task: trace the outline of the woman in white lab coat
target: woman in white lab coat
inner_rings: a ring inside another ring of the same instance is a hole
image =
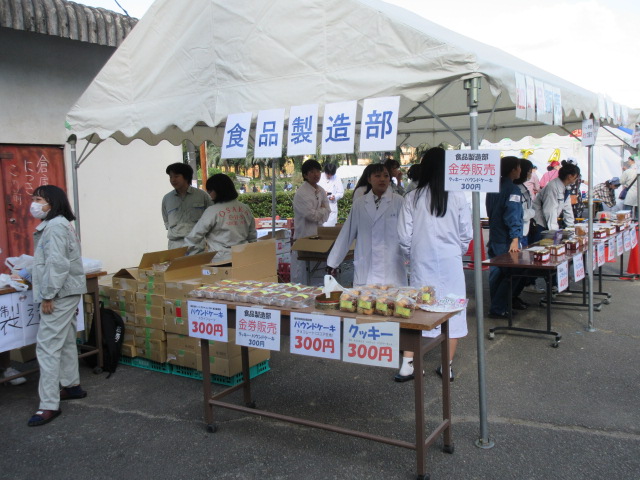
[[[321,165],[315,160],[308,160],[303,163],[301,170],[304,181],[295,193],[293,202],[294,214],[294,240],[305,237],[316,235],[319,227],[328,219],[330,212],[329,202],[325,190],[318,185],[321,174]],[[291,251],[291,281],[298,283],[307,283],[306,268],[306,262],[298,260],[296,251]]]
[[[372,188],[368,193],[355,201],[346,223],[344,224],[327,260],[328,269],[332,275],[344,259],[352,242],[356,240],[354,256],[354,286],[378,283],[407,286],[407,272],[402,252],[399,246],[398,229],[397,230],[398,215],[402,207],[403,198],[390,188],[391,179],[388,171],[383,164],[374,164],[370,170],[368,181]]]
[[[338,218],[338,202],[344,195],[344,188],[342,184],[342,180],[336,175],[337,168],[335,164],[330,163],[326,163],[324,167],[324,171],[318,184],[321,187],[325,190],[328,198],[331,212],[327,221],[322,225],[326,227],[332,227],[336,225]]]
[[[424,154],[420,168],[420,178],[417,188],[406,195],[398,222],[398,230],[401,247],[410,262],[410,285],[415,287],[434,286],[437,297],[452,294],[462,297],[466,297],[466,290],[462,259],[472,239],[471,212],[464,194],[457,192],[446,192],[444,188],[445,172],[445,151],[440,148],[432,148]],[[466,310],[449,319],[450,347],[450,361],[454,357],[459,337],[467,336]],[[404,351],[403,365],[395,378],[396,381],[405,381],[413,379],[413,352]],[[436,336],[440,334],[439,328],[423,332],[423,336]],[[441,365],[435,370],[440,376],[442,371]],[[453,381],[453,371],[449,376]]]

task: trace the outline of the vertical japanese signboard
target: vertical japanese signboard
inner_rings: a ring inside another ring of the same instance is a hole
[[[241,158],[245,158],[247,154],[248,143],[251,124],[251,119],[252,115],[250,112],[230,114],[227,119],[221,151],[221,159]]]
[[[447,150],[445,153],[445,190],[449,191],[472,192],[498,192],[500,183],[500,156],[499,151],[493,150]]]
[[[558,265],[557,270],[558,293],[567,289],[569,285],[569,277],[568,260]]]
[[[340,317],[315,314],[307,314],[291,312],[290,321],[290,352],[296,354],[318,357],[340,360]]]
[[[400,96],[389,97],[365,99],[363,103],[363,108],[360,133],[360,152],[379,151],[393,151],[396,149],[398,116],[399,112]]]
[[[323,155],[347,153],[354,153],[355,128],[356,126],[357,101],[353,101],[333,103],[325,106],[323,123],[321,151]]]
[[[282,156],[283,142],[284,118],[284,109],[275,109],[271,110],[264,110],[259,112],[256,124],[256,137],[254,149],[254,158],[274,158]]]
[[[399,339],[400,331],[398,322],[388,322],[357,324],[354,318],[344,318],[343,325],[343,361],[353,363],[394,368],[398,368],[399,356]]]
[[[287,155],[292,156],[301,155],[316,154],[317,139],[318,107],[317,103],[310,105],[304,105],[291,107],[289,117]]]

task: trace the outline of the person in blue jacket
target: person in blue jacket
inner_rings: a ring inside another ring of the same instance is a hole
[[[498,193],[488,193],[486,197],[486,207],[489,220],[489,227],[490,235],[487,252],[490,258],[509,252],[516,253],[520,251],[520,239],[523,233],[523,219],[522,194],[519,187],[513,181],[519,178],[521,172],[520,159],[513,156],[506,156],[501,161],[501,170],[500,188]],[[509,279],[504,268],[491,267],[489,278],[490,294],[491,300],[489,314],[490,318],[509,318],[511,314],[508,310],[508,303]],[[517,279],[513,284],[513,292],[512,307],[516,309],[525,309],[528,305],[518,297],[525,283]],[[512,274],[518,273],[512,270]]]

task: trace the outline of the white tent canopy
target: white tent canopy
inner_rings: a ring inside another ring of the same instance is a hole
[[[97,142],[110,136],[124,145],[137,138],[154,145],[165,139],[176,145],[188,138],[195,144],[220,139],[220,128],[230,113],[253,112],[254,118],[259,110],[315,103],[322,107],[327,103],[393,95],[401,95],[399,143],[469,143],[468,105],[462,81],[475,77],[483,78],[478,121],[480,137],[494,142],[506,137],[518,139],[528,135],[539,137],[551,132],[565,134],[578,126],[582,115],[602,118],[598,96],[503,52],[443,28],[408,11],[376,0],[245,0],[237,3],[220,0],[191,0],[187,3],[157,0],[67,115],[67,129],[78,137]],[[515,119],[515,73],[525,74],[561,89],[565,128]]]

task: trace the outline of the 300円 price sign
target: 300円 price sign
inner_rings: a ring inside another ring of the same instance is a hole
[[[343,322],[343,361],[347,362],[394,368],[398,368],[399,358],[399,343],[400,327],[398,322],[385,322],[361,324],[357,324],[354,318],[345,318]]]
[[[208,302],[188,301],[188,316],[189,336],[199,338],[224,342],[228,342],[227,313],[227,305]]]
[[[291,353],[310,356],[340,360],[340,317],[317,314],[312,314],[296,313],[292,312],[290,319],[290,349]]]
[[[242,346],[258,348],[279,351],[280,347],[281,323],[281,312],[278,310],[274,310],[251,307],[236,307],[236,344]]]

